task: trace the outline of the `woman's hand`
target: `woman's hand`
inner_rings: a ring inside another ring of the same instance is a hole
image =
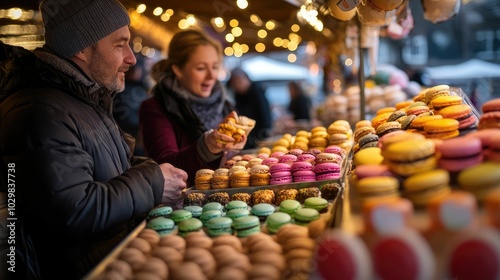
[[[241,150],[245,145],[247,141],[247,136],[245,131],[241,129],[237,129],[234,125],[239,118],[237,112],[233,111],[223,118],[225,119],[220,123],[230,127],[221,127],[217,130],[211,130],[205,134],[205,142],[210,152],[214,154],[217,154],[225,150]],[[239,132],[238,137],[238,141],[236,141],[234,132],[237,130]],[[223,130],[226,129],[227,131]]]
[[[222,133],[216,130],[210,130],[209,132],[205,134],[205,142],[209,150],[212,154],[217,154],[225,150],[227,150],[230,145],[236,141],[230,136]]]

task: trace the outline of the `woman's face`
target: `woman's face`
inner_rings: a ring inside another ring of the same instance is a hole
[[[195,50],[185,65],[181,69],[176,65],[173,66],[174,72],[183,87],[195,95],[201,97],[209,97],[217,80],[218,72],[220,68],[220,57],[215,48],[210,45],[200,45]]]

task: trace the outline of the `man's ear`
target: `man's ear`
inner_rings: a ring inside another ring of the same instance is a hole
[[[87,59],[88,61],[87,54],[88,50],[86,49],[83,50],[79,52],[74,55],[75,58],[84,62],[88,62]]]

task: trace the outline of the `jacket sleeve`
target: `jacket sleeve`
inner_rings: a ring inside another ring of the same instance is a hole
[[[162,196],[164,180],[160,168],[153,160],[147,160],[139,163],[124,171],[118,170],[109,173],[117,175],[105,181],[94,181],[94,160],[83,146],[77,120],[68,114],[50,106],[41,104],[32,104],[18,107],[2,116],[0,133],[4,164],[14,163],[16,175],[16,201],[26,209],[23,214],[38,225],[43,225],[44,230],[67,233],[77,238],[82,238],[94,233],[104,232],[143,215],[160,202]],[[102,152],[114,144],[103,143]],[[100,135],[96,131],[96,138]]]
[[[152,158],[159,163],[169,163],[185,171],[189,174],[194,174],[198,169],[209,166],[212,163],[205,163],[198,154],[198,145],[197,141],[189,141],[184,133],[182,129],[177,128],[177,132],[172,122],[165,115],[155,99],[149,99],[141,104],[139,115],[140,123],[140,128],[143,138],[146,155]],[[215,164],[218,166],[218,160]],[[194,178],[189,178],[190,181]]]

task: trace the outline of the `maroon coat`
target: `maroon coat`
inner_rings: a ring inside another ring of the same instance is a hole
[[[188,173],[188,187],[194,185],[194,176],[197,170],[204,168],[216,169],[220,166],[221,156],[214,156],[214,160],[210,162],[204,162],[199,153],[198,140],[202,134],[196,132],[199,128],[198,120],[188,120],[195,114],[189,114],[190,108],[184,104],[179,104],[176,99],[168,100],[169,108],[164,108],[156,97],[152,97],[142,103],[139,115],[145,150],[146,154],[159,163],[167,162],[178,168],[182,169]],[[233,108],[228,102],[225,107],[224,114],[229,113]]]

